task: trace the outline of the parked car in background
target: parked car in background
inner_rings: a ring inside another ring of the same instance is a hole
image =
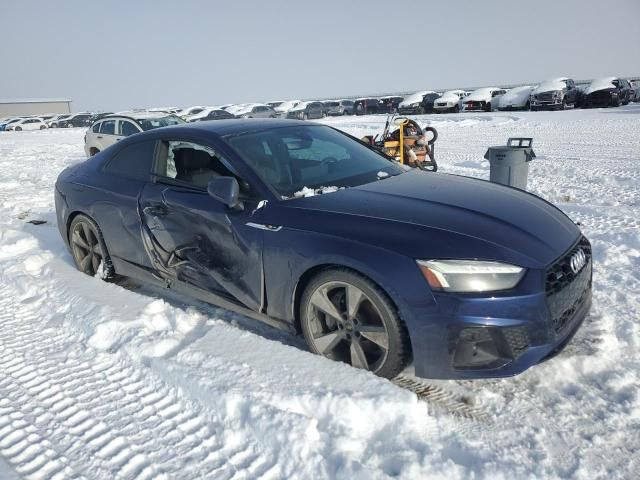
[[[305,120],[310,119],[316,119],[324,117],[324,107],[321,102],[313,101],[309,102],[301,102],[295,107],[289,110],[287,114],[286,118],[293,119]]]
[[[381,111],[380,113],[393,113],[397,112],[400,104],[405,98],[398,96],[386,96],[379,99]]]
[[[489,112],[496,109],[502,95],[506,93],[505,89],[494,87],[483,87],[474,91],[464,99],[463,103],[464,111],[484,111]]]
[[[635,95],[630,83],[625,79],[614,77],[606,77],[593,80],[585,91],[585,95],[582,106],[586,108],[595,107],[603,107],[627,105],[633,99]]]
[[[58,128],[62,128],[85,127],[91,125],[91,119],[93,114],[89,112],[82,112],[67,116],[66,118],[59,119],[54,123]]]
[[[423,100],[426,95],[436,93],[432,91],[418,91],[406,97],[399,103],[398,108],[398,113],[403,115],[410,114],[420,114],[424,113]]]
[[[457,89],[459,90],[450,90],[445,92],[435,100],[433,108],[434,112],[439,113],[451,112],[456,113],[460,112],[463,107],[463,99],[468,95],[467,91]]]
[[[224,110],[217,108],[213,108],[209,109],[206,109],[202,112],[196,115],[189,117],[187,121],[190,122],[230,119],[236,118],[234,115]]]
[[[167,114],[163,112],[131,111],[133,112],[123,112],[106,117],[94,123],[87,131],[85,135],[85,152],[88,158],[95,155],[123,138],[127,137],[140,132],[162,127],[182,124],[186,123],[183,119],[175,115]]]
[[[92,117],[90,119],[90,124],[92,124],[97,121],[107,116],[112,115],[115,113],[113,112],[102,112],[92,115]]]
[[[531,92],[530,99],[530,109],[533,111],[546,109],[553,110],[562,110],[568,107],[579,107],[582,99],[582,92],[576,85],[573,79],[565,77],[561,77],[544,81]]]
[[[423,98],[422,103],[422,107],[423,113],[434,113],[434,107],[436,99],[439,98],[441,94],[438,92],[431,92],[426,94]]]
[[[286,117],[288,111],[300,104],[302,102],[299,100],[289,100],[284,102],[278,106],[274,108],[277,117]]]
[[[165,128],[127,138],[89,162],[76,162],[59,175],[53,189],[58,230],[79,271],[91,277],[113,278],[116,274],[136,278],[138,282],[187,294],[304,336],[311,352],[392,379],[411,363],[417,377],[464,379],[513,376],[554,355],[568,343],[589,313],[592,300],[592,245],[568,216],[544,199],[518,189],[463,176],[406,171],[388,157],[332,127],[297,121],[240,120],[229,122],[209,122]],[[561,364],[556,375],[566,375]]]
[[[42,114],[40,115],[36,115],[37,118],[39,118],[45,122],[45,123],[49,121],[57,115],[58,114]]]
[[[283,104],[286,101],[272,101],[264,103],[269,106],[275,110],[275,108]]]
[[[0,121],[0,131],[5,131],[10,124],[20,121],[20,120],[25,117],[17,117],[13,116],[15,117],[6,117],[1,120]]]
[[[379,99],[375,98],[359,98],[354,101],[354,114],[357,115],[374,114],[383,113],[383,111]]]
[[[353,112],[353,106],[354,102],[350,100],[333,100],[322,102],[325,106],[326,110],[326,114],[330,116],[334,116],[351,115]]]
[[[207,106],[193,106],[191,107],[185,108],[177,112],[175,115],[184,119],[185,118],[191,115],[194,115],[203,111],[206,107]]]
[[[51,128],[57,128],[58,126],[58,122],[62,121],[71,116],[71,114],[58,114],[46,122],[48,127]]]
[[[5,131],[16,131],[43,130],[47,128],[46,123],[42,119],[35,117],[29,118],[22,118],[10,123],[5,126]]]
[[[231,112],[234,115],[239,118],[276,118],[277,114],[272,108],[265,104],[249,104],[242,108]]]
[[[521,86],[508,90],[500,99],[499,103],[497,106],[498,110],[529,110],[531,93],[535,88],[531,86]]]

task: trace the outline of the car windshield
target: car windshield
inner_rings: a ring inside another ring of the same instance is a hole
[[[144,131],[151,130],[157,128],[185,123],[184,120],[174,116],[165,116],[167,117],[149,118],[144,118],[136,120],[140,126]]]
[[[227,141],[267,184],[271,186],[283,199],[300,196],[300,193],[320,189],[325,192],[334,191],[339,188],[357,186],[402,173],[404,170],[397,164],[346,135],[326,126],[310,125],[277,128],[227,137]]]

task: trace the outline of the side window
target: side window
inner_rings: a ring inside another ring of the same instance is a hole
[[[102,122],[101,126],[100,133],[105,134],[111,135],[115,135],[115,120],[109,120]]]
[[[118,175],[145,181],[149,180],[153,162],[156,142],[148,140],[131,144],[125,147],[113,156],[104,167],[104,171]]]
[[[122,136],[129,136],[131,135],[139,132],[138,128],[136,128],[134,124],[128,121],[124,120],[120,120],[119,123],[119,130],[118,134]]]
[[[216,152],[210,147],[190,142],[180,141],[168,141],[163,143],[153,172],[159,176],[177,180],[199,188],[206,189],[210,178],[217,176],[234,176],[232,172],[225,166]]]
[[[98,122],[94,124],[92,128],[92,132],[97,133],[99,133],[102,122]]]

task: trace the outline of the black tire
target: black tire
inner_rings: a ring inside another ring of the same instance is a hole
[[[489,102],[485,104],[484,111],[486,112],[490,112],[492,111],[491,102]]]
[[[75,264],[78,270],[90,276],[95,276],[98,271],[99,262],[103,263],[102,279],[107,281],[115,279],[115,271],[100,229],[96,223],[90,217],[80,214],[74,218],[69,227],[68,234],[68,241]]]
[[[45,125],[41,125],[39,128],[41,130],[43,130],[47,127]]]
[[[22,131],[22,128],[20,126],[16,126],[15,129],[15,131]]]
[[[411,349],[407,330],[395,306],[388,296],[380,287],[364,276],[347,269],[336,268],[322,271],[308,284],[301,298],[299,315],[303,334],[311,351],[337,361],[342,361],[355,367],[367,369],[379,376],[392,379],[403,370],[411,359]],[[355,301],[355,311],[350,315],[349,301]],[[325,312],[332,309],[332,315]]]
[[[455,105],[457,106],[453,107],[453,113],[460,113],[460,105]]]

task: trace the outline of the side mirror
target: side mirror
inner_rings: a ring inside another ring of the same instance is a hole
[[[230,208],[234,208],[241,207],[242,204],[239,199],[239,185],[236,178],[227,176],[217,176],[209,179],[207,191],[210,196],[226,205]]]

